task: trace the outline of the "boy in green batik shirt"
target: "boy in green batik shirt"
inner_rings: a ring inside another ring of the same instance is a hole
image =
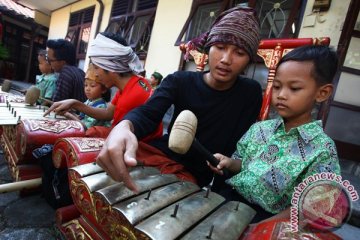
[[[47,61],[46,58],[46,54],[47,54],[46,50],[39,50],[38,55],[39,69],[42,74],[36,76],[36,87],[40,89],[40,97],[51,100],[53,95],[56,88],[56,81],[58,77],[58,75],[54,73],[53,72],[50,65]],[[46,105],[50,105],[50,102],[47,102],[43,100],[38,100],[38,104]]]
[[[273,84],[272,95],[272,104],[279,114],[280,118],[255,123],[239,141],[235,153],[230,158],[218,153],[213,155],[220,161],[216,169],[210,165],[208,166],[218,174],[223,174],[221,169],[226,168],[231,172],[238,173],[226,181],[244,198],[256,207],[260,207],[268,212],[266,218],[277,219],[290,218],[290,210],[291,198],[295,187],[306,178],[314,174],[322,172],[329,172],[340,174],[339,162],[334,142],[324,133],[321,121],[313,121],[311,115],[315,103],[325,102],[331,95],[333,88],[332,81],[337,69],[337,55],[327,46],[303,46],[295,49],[283,57],[279,63]]]

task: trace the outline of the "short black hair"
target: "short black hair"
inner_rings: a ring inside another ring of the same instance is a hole
[[[161,82],[163,78],[163,77],[160,73],[155,71],[151,76],[153,76],[157,81],[158,79],[158,84],[159,86]]]
[[[332,83],[334,77],[337,71],[338,67],[338,58],[336,53],[331,47],[320,45],[308,45],[304,46],[298,47],[286,54],[279,62],[277,68],[283,63],[289,61],[299,61],[297,62],[309,61],[313,63],[313,67],[312,74],[318,85],[323,85],[327,84]]]
[[[118,33],[106,32],[101,32],[100,34],[117,42],[124,46],[129,46],[124,37],[123,37],[119,34]]]
[[[65,61],[68,65],[75,66],[76,64],[76,50],[73,44],[70,42],[64,39],[51,39],[47,41],[46,46],[54,51],[55,56],[57,60],[61,60]]]

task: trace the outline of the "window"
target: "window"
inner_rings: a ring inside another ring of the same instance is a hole
[[[260,22],[261,36],[262,39],[267,38],[293,38],[297,37],[300,22],[298,21],[299,17],[299,11],[301,3],[301,0],[256,0],[256,2],[254,5],[259,17]]]
[[[37,50],[46,48],[46,36],[44,36],[42,32],[46,28],[41,28],[37,31],[29,26],[25,24],[18,24],[10,18],[6,17],[6,20],[3,21],[3,33],[2,44],[6,49],[8,53],[8,57],[6,59],[0,60],[0,78],[14,79],[27,82],[34,82],[36,75],[40,74],[37,62]]]
[[[358,94],[360,87],[360,59],[359,55],[360,43],[360,1],[356,0],[351,0],[349,7],[345,19],[337,48],[337,52],[339,57],[339,69],[334,81],[335,88],[333,98],[328,103],[321,106],[321,117],[324,121],[326,133],[335,141],[339,157],[345,159],[359,161],[360,157],[360,139],[358,133],[360,130],[359,119],[360,121],[360,101]]]
[[[297,37],[299,26],[301,22],[300,15],[301,4],[307,1],[295,0],[226,0],[222,1],[216,0],[193,0],[193,4],[188,18],[182,30],[179,35],[175,45],[178,45],[183,42],[186,42],[209,30],[216,17],[223,11],[237,5],[248,6],[255,8],[259,17],[261,30],[261,38],[293,38]]]
[[[190,14],[184,26],[179,35],[175,45],[179,45],[182,42],[186,42],[196,37],[209,30],[211,25],[219,14],[223,11],[231,6],[229,0],[222,1],[216,0],[194,0],[191,9]]]
[[[65,39],[71,41],[74,45],[76,49],[76,57],[77,63],[85,59],[87,49],[90,37],[91,25],[93,18],[95,7],[91,7],[78,12],[71,13],[70,18],[68,31]]]
[[[115,0],[113,4],[109,26],[107,27],[106,31],[121,34],[125,38],[128,43],[135,51],[141,59],[146,59],[147,51],[151,35],[152,28],[158,0],[137,0],[133,1],[127,0]]]

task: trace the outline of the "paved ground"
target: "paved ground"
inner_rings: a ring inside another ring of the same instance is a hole
[[[40,194],[34,194],[30,196],[22,197],[19,196],[18,192],[8,193],[0,194],[0,240],[44,240],[61,239],[57,230],[54,226],[54,218],[55,212],[45,201]],[[5,183],[12,182],[7,166],[3,158],[3,154],[0,154],[0,184]]]

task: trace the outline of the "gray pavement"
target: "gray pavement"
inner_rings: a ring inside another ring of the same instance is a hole
[[[8,193],[0,194],[0,240],[45,240],[62,239],[58,231],[55,227],[55,212],[46,202],[44,198],[42,198],[40,193],[33,194],[25,197],[20,197],[18,192]],[[0,184],[12,182],[12,179],[9,173],[7,165],[3,158],[3,154],[0,154]]]
[[[46,202],[39,192],[30,196],[20,197],[17,191],[10,193],[0,194],[0,240],[45,240],[62,239],[61,235],[55,226],[55,211]],[[355,240],[359,239],[360,233],[360,200],[352,203],[352,216],[349,222],[334,232],[345,240]],[[342,173],[343,179],[348,179],[358,192],[360,195],[360,163],[345,160],[341,160]],[[2,152],[0,148],[0,184],[12,182],[12,179],[9,173],[7,165],[3,157]]]

